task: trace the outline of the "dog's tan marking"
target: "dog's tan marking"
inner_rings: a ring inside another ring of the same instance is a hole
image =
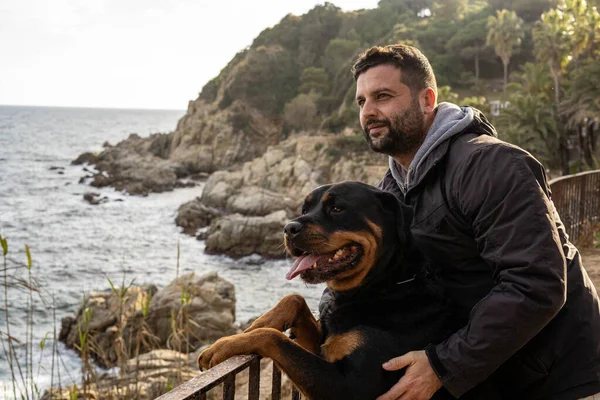
[[[383,236],[382,230],[380,226],[379,226],[373,222],[366,218],[365,217],[365,221],[369,226],[375,235],[378,239],[379,240],[381,240]]]
[[[312,194],[309,194],[305,199],[305,203],[308,203],[312,201]]]
[[[328,192],[326,192],[323,196],[321,200],[321,202],[325,202],[329,200],[331,197],[330,193]]]
[[[331,289],[337,291],[343,291],[351,289],[358,286],[368,273],[375,263],[377,258],[379,245],[379,238],[372,233],[363,231],[359,232],[351,232],[346,231],[342,232],[337,232],[330,236],[329,242],[333,248],[339,248],[352,242],[358,243],[363,248],[363,255],[359,264],[354,268],[336,275],[333,279],[327,282],[327,286]]]
[[[330,362],[335,362],[342,359],[346,356],[352,353],[363,344],[363,339],[362,334],[358,331],[351,331],[343,334],[330,336],[326,339],[325,343],[321,345],[321,351],[324,358]]]

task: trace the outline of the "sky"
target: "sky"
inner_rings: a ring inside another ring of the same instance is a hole
[[[261,31],[276,24],[288,13],[302,15],[321,2],[314,0],[296,0],[292,2],[275,0],[0,0],[0,105],[22,105],[162,109],[186,109],[189,100],[195,99],[204,84],[217,75],[235,54],[248,46]],[[378,0],[332,0],[334,4],[346,11],[350,10],[376,8]]]

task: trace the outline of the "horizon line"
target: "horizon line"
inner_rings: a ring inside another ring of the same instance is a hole
[[[42,108],[55,108],[88,109],[121,110],[144,111],[182,111],[186,113],[187,109],[157,108],[130,107],[122,107],[114,106],[116,107],[98,106],[73,106],[51,105],[42,105],[20,104],[0,104],[0,107],[19,107]]]

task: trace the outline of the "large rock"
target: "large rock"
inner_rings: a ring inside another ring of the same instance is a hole
[[[173,162],[181,163],[198,172],[210,172],[231,167],[232,165],[251,160],[264,154],[268,146],[279,142],[281,134],[282,123],[280,118],[268,118],[259,111],[238,100],[232,103],[229,107],[221,109],[216,103],[208,103],[200,98],[189,103],[186,115],[181,118],[173,135],[169,157]]]
[[[220,210],[204,205],[199,197],[183,204],[179,207],[176,219],[175,218],[176,225],[183,228],[184,233],[191,235],[195,235],[199,229],[210,225],[211,221],[225,213]]]
[[[102,366],[109,367],[117,365],[137,354],[160,348],[169,348],[190,352],[221,337],[237,332],[235,322],[235,293],[233,285],[212,273],[201,276],[192,273],[181,276],[166,287],[157,292],[155,287],[130,287],[125,290],[118,288],[114,291],[90,293],[74,318],[68,317],[63,319],[59,339],[69,347],[79,351],[84,347],[80,339],[80,332],[88,332],[86,342],[91,357]]]
[[[285,211],[281,210],[262,217],[244,216],[240,214],[233,214],[219,218],[211,224],[206,242],[205,251],[210,254],[226,254],[235,258],[241,257],[255,253],[270,257],[283,257],[283,229],[288,219]]]
[[[361,137],[353,136],[344,137],[334,136],[297,136],[270,147],[263,156],[245,163],[238,171],[219,171],[213,174],[205,184],[200,203],[208,207],[223,210],[230,215],[214,218],[206,235],[206,252],[224,254],[234,257],[239,257],[254,253],[270,257],[283,257],[282,238],[283,227],[288,220],[298,215],[305,197],[311,190],[326,183],[356,180],[376,184],[386,170],[385,157],[355,149],[366,145]]]
[[[144,304],[156,289],[152,287],[130,287],[121,299],[113,291],[99,292],[91,292],[85,297],[85,301],[78,311],[75,317],[63,318],[59,338],[68,348],[80,349],[87,345],[91,350],[89,355],[101,365],[108,366],[115,365],[121,354],[114,344],[119,335],[119,330],[133,314],[142,309]],[[86,341],[82,343],[79,332],[89,332]]]
[[[239,329],[234,325],[235,319],[235,288],[231,283],[219,277],[217,273],[210,273],[200,276],[191,273],[181,276],[160,291],[152,298],[149,309],[147,321],[147,327],[158,340],[158,346],[183,350],[190,352],[221,337],[236,333]],[[139,325],[142,315],[137,313],[138,323],[132,324],[133,332],[131,336],[135,337],[139,331]]]
[[[114,146],[105,146],[105,150],[97,155],[85,153],[78,157],[73,163],[79,163],[86,162],[95,164],[100,173],[95,175],[91,185],[97,187],[111,186],[135,195],[145,195],[151,192],[161,192],[188,185],[181,182],[180,178],[189,175],[189,170],[182,164],[168,160],[172,134],[154,134],[146,138],[142,138],[135,134],[131,134],[127,139]]]

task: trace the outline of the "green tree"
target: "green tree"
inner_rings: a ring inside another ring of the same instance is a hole
[[[513,11],[503,9],[496,12],[496,17],[490,16],[487,24],[488,32],[486,44],[494,47],[496,54],[501,58],[504,69],[504,88],[508,82],[508,67],[514,51],[520,44],[524,35],[523,24],[523,20]]]
[[[326,2],[322,5],[318,5],[303,16],[299,31],[300,39],[298,49],[298,55],[296,59],[302,69],[312,66],[316,66],[317,62],[323,54],[325,49],[330,41],[338,35],[342,21],[342,13],[340,9],[331,3]]]
[[[564,0],[564,2],[559,8],[565,15],[572,27],[571,44],[573,61],[577,62],[580,57],[595,57],[596,49],[600,41],[600,14],[597,7],[591,5],[585,0]]]
[[[442,1],[438,1],[433,4],[432,10],[434,16],[443,19],[458,20],[462,20],[467,12],[469,0],[444,0]]]
[[[284,106],[284,121],[287,127],[293,130],[304,130],[317,128],[321,122],[317,115],[317,109],[316,102],[318,95],[313,92],[307,94],[301,93]]]
[[[560,105],[560,112],[566,119],[567,128],[576,129],[580,132],[580,141],[583,157],[589,166],[594,166],[593,154],[597,147],[597,139],[598,135],[594,129],[600,121],[600,63],[590,58],[579,68],[574,72],[564,100]],[[581,134],[583,129],[585,129],[585,135]]]
[[[553,108],[544,94],[523,92],[522,88],[511,95],[508,107],[504,108],[497,121],[498,132],[502,139],[519,146],[530,152],[543,163],[551,167],[559,167],[563,163],[559,156],[560,142],[559,129]]]
[[[527,62],[521,68],[521,72],[517,75],[520,82],[518,85],[519,90],[526,93],[541,94],[545,95],[549,103],[551,101],[554,93],[553,86],[553,80],[546,65],[541,63]]]
[[[322,94],[328,93],[330,89],[330,85],[328,76],[324,68],[309,67],[303,70],[300,79],[300,86],[299,91],[306,94],[312,91]]]
[[[527,22],[533,22],[539,19],[541,14],[546,11],[557,6],[560,0],[488,0],[488,4],[492,9],[497,10],[506,9],[514,11]]]
[[[447,50],[453,52],[460,54],[464,58],[474,60],[475,83],[478,84],[480,73],[479,63],[481,54],[485,48],[486,44],[487,22],[487,18],[482,18],[469,23],[463,28],[462,28],[450,39],[446,45]]]
[[[430,9],[433,7],[435,0],[380,0],[378,3],[379,8],[386,9],[392,9],[399,13],[404,13],[409,12],[414,15],[418,14],[421,10],[426,9]]]
[[[355,40],[349,40],[337,38],[330,41],[325,50],[322,60],[322,64],[330,75],[330,76],[334,76],[341,67],[351,58],[356,56],[360,49],[360,42]]]
[[[571,22],[567,19],[561,10],[553,9],[541,15],[541,20],[534,25],[532,33],[534,42],[534,54],[537,60],[548,64],[554,83],[555,94],[554,96],[555,104],[558,105],[560,100],[561,77],[565,66],[571,53],[571,36],[573,31]]]

